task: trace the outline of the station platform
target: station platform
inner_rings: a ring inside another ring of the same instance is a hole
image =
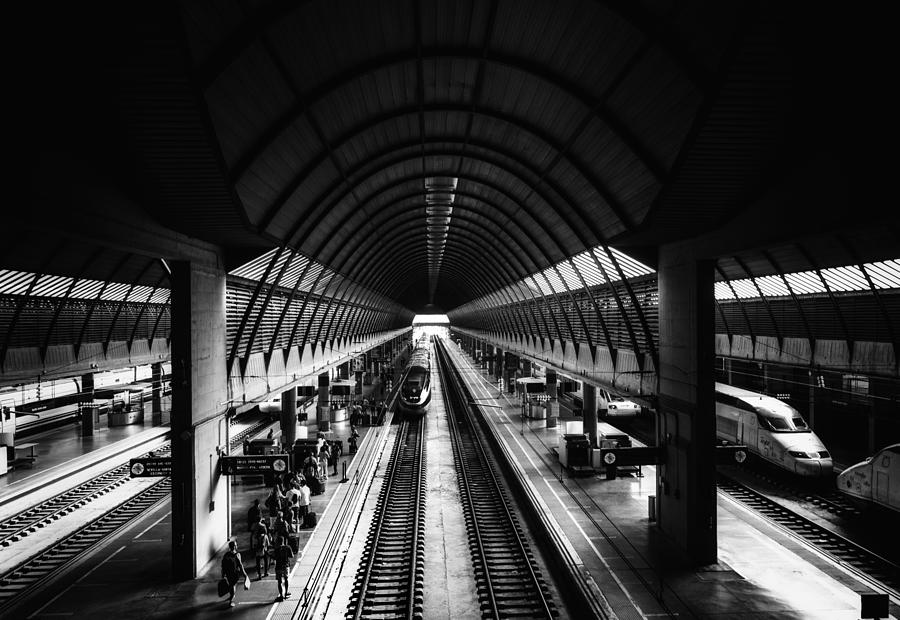
[[[252,584],[247,592],[239,585],[234,607],[228,607],[227,598],[217,595],[221,558],[228,539],[223,539],[222,547],[195,580],[173,584],[171,569],[171,501],[163,501],[101,544],[62,576],[48,583],[46,603],[23,618],[58,618],[62,616],[144,618],[217,618],[224,615],[247,618],[292,618],[304,604],[303,590],[312,590],[318,578],[317,561],[323,546],[329,543],[336,519],[341,518],[340,504],[349,493],[358,491],[358,462],[375,438],[386,433],[383,426],[358,426],[358,451],[350,455],[348,445],[352,425],[347,422],[330,423],[326,433],[327,440],[343,440],[344,452],[337,462],[337,475],[329,468],[324,493],[311,497],[310,510],[318,514],[318,525],[313,529],[300,529],[299,549],[290,580],[292,597],[279,602],[273,561],[267,576],[257,581],[254,556],[250,551],[250,535],[247,525],[247,511],[258,498],[265,514],[264,503],[269,491],[261,476],[233,476],[230,481],[229,507],[231,518],[230,538],[235,539]],[[377,381],[363,387],[358,399],[382,400],[381,387]],[[319,429],[312,407],[305,425],[308,437],[315,438]],[[396,386],[399,371],[393,377]]]
[[[718,564],[694,567],[649,518],[649,497],[656,494],[656,467],[643,465],[640,476],[622,471],[616,479],[608,480],[600,472],[588,477],[572,477],[560,465],[553,451],[565,429],[561,423],[550,429],[544,419],[523,418],[516,394],[499,394],[496,383],[470,357],[453,345],[449,348],[470,391],[545,504],[547,511],[575,550],[605,598],[613,615],[620,618],[680,617],[715,618],[795,618],[857,620],[860,616],[860,594],[873,591],[838,565],[726,497],[718,495]]]
[[[16,466],[0,477],[0,518],[3,518],[16,508],[14,501],[26,499],[32,502],[42,501],[40,495],[52,490],[57,483],[72,486],[73,480],[92,475],[91,470],[102,462],[120,455],[129,455],[134,450],[149,443],[161,443],[169,431],[168,425],[154,424],[149,413],[142,424],[108,427],[104,424],[94,430],[92,435],[81,437],[78,424],[68,425],[34,435],[17,443],[34,443],[34,459],[30,463]]]

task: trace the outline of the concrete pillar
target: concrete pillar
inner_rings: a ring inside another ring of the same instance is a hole
[[[327,430],[330,426],[330,380],[329,373],[325,372],[318,376],[318,397],[316,410],[317,414],[317,423],[319,430]]]
[[[557,375],[556,370],[546,369],[545,374],[545,386],[546,392],[549,398],[547,402],[547,420],[546,425],[548,428],[557,427],[559,415],[558,390]]]
[[[228,449],[227,392],[226,345],[225,272],[219,267],[179,261],[172,263],[171,289],[172,415],[172,548],[173,576],[177,581],[196,578],[203,566],[222,548],[230,533],[230,511],[227,479],[220,478],[217,466],[221,448]]]
[[[510,394],[514,394],[516,385],[515,383],[517,368],[518,370],[518,357],[508,351],[504,355],[503,377],[504,381],[505,391]]]
[[[291,388],[281,394],[281,403],[280,426],[282,434],[282,443],[290,450],[296,440],[297,419],[297,388]]]
[[[715,564],[717,556],[715,467],[714,326],[714,261],[699,260],[690,250],[675,246],[664,246],[660,251],[658,276],[659,288],[659,406],[658,441],[664,456],[658,471],[657,505],[659,526],[697,565]]]
[[[583,383],[582,391],[583,411],[582,410],[584,432],[589,435],[590,442],[592,447],[598,447],[597,438],[597,424],[598,420],[597,415],[596,390],[595,386]]]
[[[162,363],[155,363],[151,365],[151,383],[152,387],[151,396],[151,410],[152,414],[157,414],[161,412],[162,408],[161,404],[162,390]]]

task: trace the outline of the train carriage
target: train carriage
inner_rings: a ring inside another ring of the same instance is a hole
[[[789,405],[775,398],[740,388],[717,382],[715,386],[716,394],[716,431],[718,439],[732,443],[746,445],[749,452],[777,467],[802,476],[816,477],[830,475],[833,470],[832,457],[820,439],[808,426],[798,411]]]
[[[857,503],[867,506],[876,505],[900,513],[900,442],[884,448],[872,456],[842,471],[837,477],[836,482],[838,490],[848,496]]]
[[[406,413],[422,415],[431,398],[431,368],[430,363],[431,353],[429,344],[427,340],[423,339],[417,343],[410,356],[400,389],[399,402],[400,410]]]

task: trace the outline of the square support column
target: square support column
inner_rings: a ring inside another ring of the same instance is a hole
[[[658,278],[659,286],[659,412],[657,436],[664,457],[658,473],[657,503],[659,527],[679,545],[694,563],[701,565],[716,563],[717,554],[715,459],[714,328],[714,261],[698,260],[692,251],[679,247],[664,246],[660,251]]]
[[[227,480],[218,474],[218,459],[222,450],[228,450],[226,342],[225,292],[226,283],[224,270],[218,267],[185,262],[173,262],[171,279],[172,353],[172,547],[173,577],[178,581],[196,578],[202,568],[222,548],[230,533],[230,512]]]

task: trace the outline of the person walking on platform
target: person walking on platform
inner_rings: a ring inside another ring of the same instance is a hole
[[[319,492],[318,475],[318,462],[313,451],[310,451],[304,460],[302,466],[307,485],[309,486],[312,494],[316,496]]]
[[[247,515],[248,525],[248,531],[252,531],[253,526],[260,520],[262,513],[259,501],[259,499],[254,499],[254,503],[248,511]]]
[[[235,540],[230,540],[228,544],[229,548],[223,556],[221,568],[222,572],[222,578],[225,579],[229,587],[229,597],[228,602],[231,607],[235,607],[234,599],[237,584],[241,578],[248,579],[240,554],[237,550],[237,546]]]
[[[257,580],[261,580],[265,576],[267,577],[269,573],[269,566],[270,560],[269,556],[270,550],[270,540],[266,529],[259,529],[255,535],[251,538],[252,544],[252,549],[255,555],[255,561],[257,576]],[[263,566],[265,571],[263,576]]]
[[[274,552],[275,562],[275,572],[279,595],[277,599],[279,602],[291,596],[289,589],[289,583],[290,561],[293,557],[293,553],[289,545],[286,537],[278,537],[276,541]]]
[[[301,524],[305,524],[307,515],[309,511],[310,501],[310,488],[301,478],[299,490],[300,494],[298,501],[299,507],[299,516],[298,520]]]
[[[289,523],[285,520],[285,515],[283,512],[279,511],[272,528],[272,538],[276,539],[281,538],[287,539],[290,529]]]
[[[318,466],[319,482],[321,486],[320,492],[324,492],[328,474],[328,462],[329,452],[327,446],[323,446],[318,455]]]
[[[265,540],[266,544],[266,551],[269,551],[271,540],[269,536],[269,529],[265,521],[265,517],[260,515],[257,521],[254,525],[251,531],[250,542],[250,549],[256,554],[257,562],[257,572],[259,575],[260,561],[257,545],[257,541]],[[268,576],[269,568],[268,554],[265,557],[265,576]]]

